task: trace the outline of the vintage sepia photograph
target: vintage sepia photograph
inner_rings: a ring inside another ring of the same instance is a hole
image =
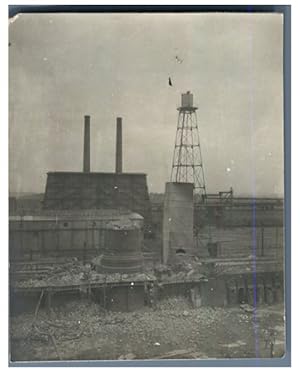
[[[131,360],[280,359],[286,355],[284,176],[284,78],[283,74],[284,18],[282,13],[220,12],[152,12],[49,13],[17,13],[9,19],[9,362],[113,360],[122,365]]]

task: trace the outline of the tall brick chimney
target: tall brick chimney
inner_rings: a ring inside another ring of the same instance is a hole
[[[122,172],[122,119],[121,117],[117,117],[116,130],[116,166],[115,171],[117,174],[121,174]]]
[[[87,173],[90,172],[90,117],[89,115],[85,115],[84,118],[84,145],[83,164],[83,172]]]

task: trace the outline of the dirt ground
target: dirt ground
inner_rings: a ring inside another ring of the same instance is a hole
[[[41,309],[38,313],[36,319],[34,314],[24,314],[13,317],[10,322],[11,354],[11,361],[24,360],[67,360],[154,359],[196,359],[219,358],[271,358],[271,342],[274,342],[273,351],[273,357],[283,357],[285,349],[285,333],[284,310],[282,305],[270,306],[261,306],[253,313],[245,312],[241,307],[215,308],[209,307],[193,308],[182,298],[173,298],[160,302],[155,310],[147,307],[135,312],[103,312],[97,304],[83,301],[71,302],[60,308],[56,308],[49,313]]]

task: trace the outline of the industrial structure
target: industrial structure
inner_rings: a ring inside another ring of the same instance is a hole
[[[63,210],[57,211],[45,210],[38,215],[10,215],[9,234],[10,258],[10,262],[34,262],[43,261],[54,259],[57,261],[62,262],[73,257],[87,262],[101,253],[105,246],[105,233],[113,226],[119,226],[120,223],[132,226],[134,228],[142,229],[144,221],[141,215],[125,210],[98,209],[94,210],[71,210]]]
[[[172,182],[181,183],[183,182],[188,183],[193,183],[195,192],[199,195],[206,195],[206,190],[204,172],[200,141],[197,120],[197,116],[196,112],[197,108],[193,103],[193,95],[189,90],[187,92],[181,95],[181,105],[177,110],[179,111],[177,125],[175,143],[172,166],[171,179]]]
[[[178,109],[179,113],[178,118],[172,166],[171,178],[171,182],[166,183],[166,187],[164,200],[163,223],[163,263],[176,262],[176,256],[187,253],[191,254],[195,252],[194,236],[194,202],[199,202],[199,199],[207,197],[205,182],[203,165],[197,121],[197,117],[196,112],[197,108],[193,103],[193,94],[189,91],[181,95],[181,105]],[[210,226],[208,226],[208,247],[212,246],[210,234]]]
[[[103,257],[101,263],[101,267],[104,272],[127,273],[133,273],[141,271],[143,266],[142,245],[142,234],[141,229],[137,226],[135,227],[131,225],[123,226],[120,228],[114,225],[110,226],[105,233],[105,244]]]
[[[102,173],[92,172],[88,173],[80,172],[48,172],[46,188],[43,207],[47,210],[70,210],[75,209],[79,210],[94,209],[128,209],[141,215],[149,222],[151,213],[149,196],[147,187],[146,174],[140,173],[122,173],[118,174],[112,173]]]
[[[194,187],[192,183],[170,183],[166,183],[164,206],[163,229],[163,264],[171,263],[179,254],[179,257],[187,253],[191,253],[195,251],[193,228],[194,215],[193,192]]]
[[[85,173],[89,173],[90,171],[90,116],[88,115],[87,114],[84,118],[84,149],[83,154],[84,152],[83,159],[83,172]]]
[[[283,258],[284,250],[283,201],[279,199],[254,199],[233,197],[233,190],[209,196],[206,191],[196,112],[192,92],[182,94],[179,110],[172,167],[171,181],[166,183],[165,193],[160,203],[151,202],[145,173],[125,173],[123,167],[122,118],[116,118],[116,138],[115,171],[107,173],[91,171],[91,157],[90,142],[92,129],[90,116],[84,116],[83,163],[82,172],[60,171],[48,172],[45,192],[41,202],[30,207],[30,199],[10,199],[9,238],[11,290],[11,311],[21,309],[25,302],[32,302],[34,310],[37,301],[46,307],[52,305],[69,295],[78,300],[83,296],[96,301],[105,309],[131,311],[153,303],[152,294],[155,289],[157,300],[174,295],[183,295],[196,307],[203,305],[221,306],[237,304],[242,302],[268,304],[283,300]],[[255,205],[255,224],[253,220],[253,205]],[[253,282],[253,272],[257,276],[255,286]]]
[[[71,210],[75,209],[79,210],[94,209],[127,209],[142,215],[147,223],[150,221],[151,210],[146,178],[146,174],[142,173],[123,173],[122,160],[122,118],[118,117],[116,127],[116,168],[115,173],[90,172],[90,116],[85,116],[84,129],[84,133],[83,172],[48,172],[45,194],[43,204],[43,209],[50,210]]]

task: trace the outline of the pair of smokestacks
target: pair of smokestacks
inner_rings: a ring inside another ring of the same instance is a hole
[[[88,173],[90,172],[90,116],[85,114],[84,121],[84,144],[83,167],[83,172]],[[115,173],[120,174],[122,173],[122,118],[117,117],[116,128],[116,156]]]

